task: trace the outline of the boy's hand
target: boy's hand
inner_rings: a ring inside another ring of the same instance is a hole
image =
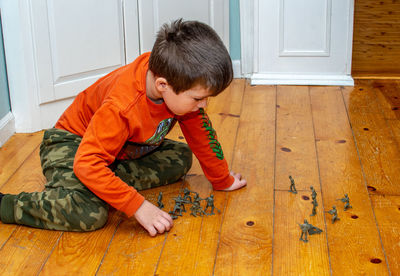
[[[170,215],[157,207],[148,201],[146,199],[139,208],[134,215],[135,219],[149,232],[150,236],[154,236],[158,233],[163,233],[170,230],[173,225],[173,221]]]
[[[247,181],[244,179],[242,179],[242,177],[240,173],[236,173],[232,171],[230,173],[235,179],[232,185],[229,187],[223,190],[224,191],[231,191],[239,189],[247,185]]]

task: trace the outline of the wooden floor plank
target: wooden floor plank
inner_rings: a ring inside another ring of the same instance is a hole
[[[276,171],[275,175],[276,179],[275,188],[279,190],[289,190],[290,186],[290,181],[288,177],[290,175],[294,178],[297,190],[306,190],[310,191],[310,186],[313,186],[318,192],[320,189],[318,171],[315,148],[315,142],[308,89],[308,86],[279,86],[277,93],[277,106],[276,153]]]
[[[62,233],[60,232],[31,228],[29,227],[18,226],[12,234],[10,238],[0,251],[0,275],[38,275],[41,269],[42,264],[44,263],[50,254],[53,247]]]
[[[391,127],[387,123],[382,112],[378,100],[370,100],[377,97],[372,87],[369,87],[362,83],[361,85],[357,85],[353,88],[342,89],[343,94],[348,112],[348,115],[356,141],[364,172],[369,190],[373,194],[400,195],[400,190],[397,186],[400,181],[400,150],[399,145],[393,135]]]
[[[228,194],[228,201],[223,222],[215,267],[215,275],[266,275],[271,273],[272,255],[272,242],[273,200],[274,166],[275,130],[276,90],[274,86],[259,86],[253,87],[247,86],[245,92],[233,160],[233,169],[243,174],[249,183],[246,188]]]
[[[315,141],[310,102],[309,90],[308,86],[279,86],[277,93],[276,139],[275,186],[279,191],[275,191],[274,235],[273,250],[274,254],[273,267],[273,275],[329,275],[330,271],[322,199],[320,195],[320,185],[315,145]],[[301,232],[299,225],[305,220],[324,231],[324,233],[310,237],[310,242],[306,244],[299,240]],[[312,212],[312,203],[310,185],[317,191],[317,200],[318,204],[316,216],[309,216]],[[288,174],[295,179],[296,187],[299,192],[297,195],[287,192],[290,185]]]
[[[0,274],[20,275],[21,274],[34,275],[39,272],[43,263],[48,257],[61,234],[60,232],[44,230],[10,224],[5,225],[1,224],[0,231],[0,240],[3,245],[0,251]],[[23,191],[26,192],[41,191],[44,187],[45,179],[41,171],[39,153],[39,149],[36,145],[36,148],[25,161],[22,165],[13,175],[1,188],[1,192],[5,193],[16,194]]]
[[[273,275],[330,275],[329,258],[326,237],[326,232],[321,200],[321,196],[317,194],[317,200],[319,203],[316,216],[310,217],[312,209],[310,192],[306,191],[299,191],[297,195],[284,191],[276,191],[275,196],[274,236],[273,251]],[[319,228],[325,232],[308,236],[308,243],[300,241],[301,231],[299,224],[303,223],[305,218],[309,223]]]
[[[168,236],[156,273],[160,275],[165,275],[176,272],[178,266],[180,271],[194,275],[209,275],[212,273],[215,260],[215,256],[218,244],[219,232],[222,220],[222,214],[216,212],[216,215],[203,217],[194,217],[189,215],[190,211],[188,210],[184,217],[177,220],[177,224]],[[216,131],[224,152],[224,156],[230,165],[232,159],[236,132],[238,127],[244,88],[244,80],[235,80],[228,89],[216,97],[210,99],[207,109],[207,113],[212,121],[213,127]],[[213,192],[212,187],[204,176],[187,179],[187,187],[191,190],[199,193],[201,198],[206,198],[212,193],[214,196],[215,206],[223,212],[224,208],[226,194],[222,192]],[[203,174],[201,170],[197,174]]]
[[[45,179],[41,172],[39,156],[39,149],[36,145],[36,149],[32,148],[33,152],[28,156],[23,164],[2,186],[0,189],[1,193],[17,194],[24,191],[25,192],[39,191],[43,189],[45,181]],[[3,246],[5,242],[9,239],[11,234],[17,229],[16,225],[9,224],[3,225],[5,224],[0,223],[0,245]]]
[[[120,218],[118,213],[113,209],[109,214],[109,218],[105,227],[99,230],[91,232],[64,232],[42,269],[39,275],[94,275],[98,269],[109,243],[113,236],[116,227]],[[53,233],[57,233],[55,230]]]
[[[324,209],[329,210],[333,205],[337,206],[340,220],[334,224],[330,222],[331,216],[326,213],[328,244],[333,275],[388,275],[388,270],[373,213],[358,157],[340,88],[334,87],[314,87],[310,90],[313,118],[317,143],[317,153],[319,165]],[[346,212],[343,211],[343,203],[336,201],[346,193],[349,195],[353,208]],[[372,261],[378,259],[382,262],[378,263]]]
[[[5,184],[5,183],[15,172],[32,152],[36,147],[38,147],[42,140],[43,132],[38,132],[26,134],[16,134],[11,137],[0,149],[0,187]]]
[[[124,218],[119,225],[114,237],[111,242],[97,274],[100,275],[153,275],[157,267],[158,261],[168,233],[154,237],[150,237],[146,230],[133,218],[128,219]],[[181,190],[182,184],[178,183],[140,192],[145,198],[153,203],[156,203],[159,192],[163,192],[163,201],[166,211],[171,209],[173,205],[170,199],[175,196]],[[177,226],[175,222],[173,229]]]
[[[376,217],[379,227],[382,240],[388,261],[389,267],[392,275],[400,275],[400,262],[399,264],[400,256],[400,197],[398,196],[372,195],[371,197]]]
[[[400,82],[391,80],[371,80],[368,82],[360,82],[366,85],[375,91],[376,98],[380,104],[382,113],[384,114],[384,118],[389,119],[400,119]]]

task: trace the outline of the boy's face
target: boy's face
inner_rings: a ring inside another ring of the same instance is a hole
[[[199,85],[192,87],[192,88],[177,94],[173,91],[172,87],[168,85],[167,89],[162,92],[162,96],[164,101],[167,106],[174,114],[178,115],[182,115],[199,110],[199,108],[205,108],[207,104],[207,99],[211,94],[209,90]]]

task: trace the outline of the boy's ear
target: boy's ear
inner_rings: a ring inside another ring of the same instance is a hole
[[[168,83],[166,79],[162,77],[156,77],[155,84],[155,86],[158,91],[163,92],[168,88]]]

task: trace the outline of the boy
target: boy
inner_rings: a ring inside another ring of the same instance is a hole
[[[44,191],[14,195],[0,194],[0,215],[2,223],[16,223],[46,229],[70,231],[89,231],[101,228],[107,222],[109,205],[136,219],[152,236],[169,230],[173,224],[171,216],[143,198],[137,191],[176,182],[190,169],[192,161],[192,150],[198,158],[206,176],[216,190],[230,191],[246,186],[246,181],[238,174],[230,173],[220,145],[207,115],[204,111],[208,97],[217,95],[229,85],[232,79],[232,67],[229,55],[218,36],[209,26],[199,22],[178,20],[169,25],[165,24],[158,34],[152,52],[141,55],[135,61],[108,74],[79,94],[59,119],[54,128],[46,131],[40,149],[41,165],[47,181]],[[177,121],[179,123],[189,145],[163,138]]]

